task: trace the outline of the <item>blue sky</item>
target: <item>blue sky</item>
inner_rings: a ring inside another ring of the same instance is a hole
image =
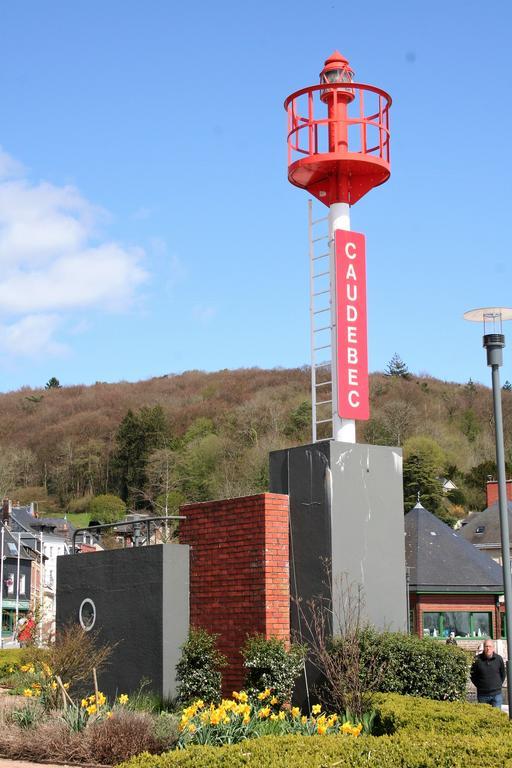
[[[284,99],[290,92],[316,82],[324,60],[336,47],[348,57],[359,81],[377,85],[392,94],[392,177],[352,208],[352,228],[367,235],[367,254],[370,370],[382,370],[396,350],[412,370],[455,381],[488,380],[479,326],[461,320],[466,308],[512,304],[511,214],[512,128],[509,39],[512,6],[504,0],[481,4],[472,0],[345,3],[334,0],[239,3],[225,1],[182,3],[160,0],[20,0],[0,8],[0,329],[1,391],[43,384],[54,375],[64,384],[140,379],[190,369],[291,366],[309,363],[307,227],[307,194],[287,182]],[[512,380],[512,351],[506,350],[502,377]]]

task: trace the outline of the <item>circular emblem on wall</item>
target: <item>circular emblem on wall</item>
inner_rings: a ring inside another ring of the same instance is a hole
[[[90,631],[93,627],[95,623],[96,617],[96,608],[93,601],[89,598],[85,598],[82,602],[79,609],[79,620],[82,627],[85,631]]]

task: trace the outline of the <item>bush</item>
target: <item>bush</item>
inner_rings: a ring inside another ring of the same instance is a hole
[[[25,649],[25,658],[39,667],[45,665],[51,670],[54,676],[59,676],[63,680],[76,687],[85,682],[91,685],[93,668],[99,669],[106,664],[115,646],[99,645],[98,634],[93,631],[85,633],[79,624],[64,627],[58,634],[54,643],[45,648],[35,648]]]
[[[126,509],[126,505],[122,499],[112,494],[104,494],[93,497],[89,502],[88,511],[92,520],[99,520],[105,524],[117,522],[125,517]]]
[[[282,703],[290,701],[295,683],[303,669],[306,647],[298,644],[293,644],[287,650],[283,641],[275,637],[267,638],[261,635],[256,635],[248,638],[242,649],[242,655],[244,659],[244,665],[248,671],[244,687],[253,700],[257,695],[267,689],[271,690],[273,695]]]
[[[191,627],[188,639],[181,649],[181,657],[176,667],[176,679],[178,683],[177,696],[180,702],[186,704],[195,699],[203,699],[209,703],[212,702],[217,703],[221,697],[221,669],[226,666],[226,658],[215,648],[218,635],[212,634],[202,628]]]
[[[383,672],[378,688],[381,692],[391,692],[440,700],[460,700],[465,698],[468,675],[468,657],[462,649],[455,646],[445,644],[432,638],[420,638],[400,633],[378,633],[373,630],[367,630],[361,638],[361,653],[363,670],[370,662],[374,663],[376,659]]]
[[[223,747],[197,746],[159,756],[138,755],[120,768],[242,768],[247,765],[259,768],[323,768],[330,765],[339,768],[399,768],[467,768],[472,765],[481,768],[512,768],[512,727],[504,714],[486,705],[476,705],[458,702],[443,702],[386,694],[376,694],[375,699],[378,720],[383,736],[361,736],[357,739],[334,736],[294,736],[266,737]]]

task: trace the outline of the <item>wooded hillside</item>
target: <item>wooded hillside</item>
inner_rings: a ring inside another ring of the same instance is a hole
[[[130,506],[162,509],[166,502],[174,509],[180,502],[241,495],[267,489],[268,451],[310,441],[309,368],[286,370],[247,369],[209,373],[194,371],[139,382],[22,390],[0,395],[0,493],[25,501],[36,500],[50,510],[80,510],[89,497],[105,493],[120,495]],[[493,474],[494,439],[491,390],[471,382],[461,385],[408,374],[405,368],[394,375],[376,374],[371,375],[371,421],[358,424],[358,441],[404,446],[406,495],[409,505],[419,489],[423,502],[441,515],[460,516],[469,508],[483,507],[486,474]],[[512,459],[512,391],[502,392],[507,456]],[[441,496],[439,482],[431,488],[432,476],[452,477],[461,492],[449,501]]]

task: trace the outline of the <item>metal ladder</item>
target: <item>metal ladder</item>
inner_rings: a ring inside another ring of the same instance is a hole
[[[312,420],[312,442],[331,438],[333,434],[332,401],[332,349],[331,258],[328,230],[328,216],[314,219],[313,200],[308,200],[308,227],[310,274],[310,320],[311,366]]]

